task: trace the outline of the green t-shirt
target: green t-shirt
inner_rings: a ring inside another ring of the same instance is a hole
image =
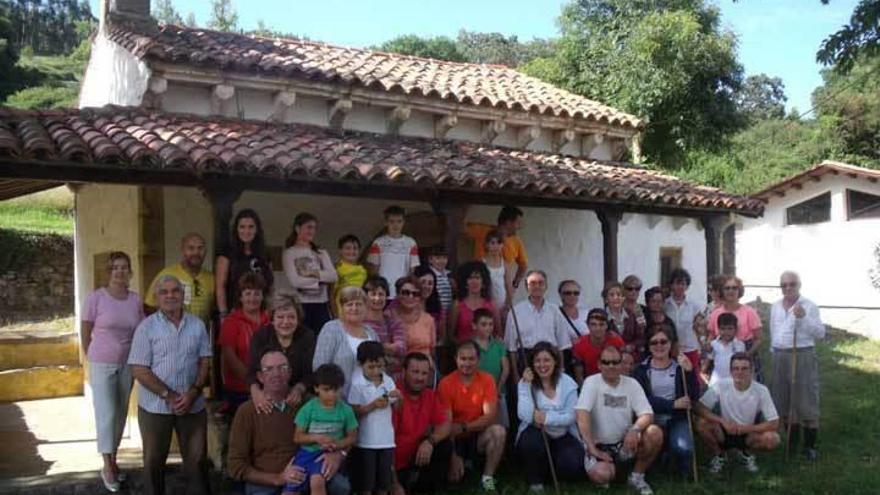
[[[328,409],[323,406],[318,398],[312,398],[296,413],[295,422],[298,428],[303,429],[309,434],[320,434],[327,435],[336,440],[342,440],[347,433],[357,428],[358,423],[352,408],[342,400],[338,400],[333,408]],[[320,446],[316,444],[303,445],[306,450],[315,451],[320,450]]]
[[[495,338],[490,338],[487,348],[480,347],[480,356],[478,368],[483,371],[489,374],[494,378],[496,386],[500,386],[499,382],[502,371],[502,361],[506,354],[506,350],[504,344]]]

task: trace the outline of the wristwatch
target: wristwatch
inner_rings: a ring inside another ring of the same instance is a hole
[[[639,427],[635,425],[633,425],[629,430],[629,431],[634,432],[638,434],[640,434],[642,433],[642,429]]]

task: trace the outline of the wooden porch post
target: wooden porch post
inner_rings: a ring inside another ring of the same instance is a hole
[[[618,226],[622,216],[622,211],[611,208],[607,208],[600,210],[596,210],[595,212],[601,224],[603,237],[604,280],[605,282],[618,280]]]
[[[448,254],[449,262],[449,266],[457,266],[458,260],[458,240],[463,228],[465,219],[469,205],[457,202],[445,200],[431,202],[432,208],[437,215],[441,217],[445,228],[444,235],[444,244]]]
[[[724,224],[726,217],[721,215],[710,215],[702,217],[700,221],[703,226],[706,244],[706,256],[707,278],[720,274],[721,264],[721,240]]]

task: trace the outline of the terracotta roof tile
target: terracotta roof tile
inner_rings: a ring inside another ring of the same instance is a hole
[[[753,198],[759,199],[766,202],[773,196],[784,196],[785,192],[791,188],[796,187],[800,187],[805,183],[812,180],[817,180],[826,174],[845,175],[852,178],[858,178],[865,179],[874,183],[880,181],[880,170],[862,167],[841,162],[829,160],[825,160],[807,170],[783,179],[754,194]],[[0,135],[0,140],[2,140],[2,135]]]
[[[346,84],[411,95],[434,97],[462,104],[481,105],[591,121],[633,129],[641,129],[644,125],[637,117],[561,89],[507,67],[496,65],[457,63],[291,39],[270,39],[247,35],[168,25],[162,26],[152,33],[142,32],[128,26],[114,24],[108,28],[108,37],[137,56],[147,60],[208,67],[234,71]]]
[[[474,192],[481,191],[516,197],[525,195],[588,202],[624,202],[635,205],[698,210],[733,211],[750,215],[761,214],[763,203],[759,200],[729,194],[714,188],[695,185],[658,172],[615,162],[602,162],[561,155],[487,146],[462,141],[438,140],[335,131],[327,128],[300,124],[283,124],[166,113],[154,113],[134,108],[106,107],[102,109],[36,111],[22,111],[0,107],[0,161],[25,165],[32,158],[62,166],[77,163],[87,167],[94,164],[115,165],[121,169],[154,169],[195,174],[210,170],[231,176],[242,175],[283,179],[294,177],[303,180],[318,178],[350,183],[378,183],[446,191]]]

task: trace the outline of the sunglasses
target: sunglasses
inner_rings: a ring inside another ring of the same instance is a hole
[[[194,296],[197,297],[201,297],[202,295],[201,287],[200,283],[198,279],[193,279],[193,288]]]
[[[402,290],[399,292],[400,296],[407,297],[418,297],[422,294],[421,293],[417,291],[407,290]]]
[[[728,291],[739,290],[739,287],[737,286],[725,286],[724,285],[723,290]]]
[[[600,360],[600,364],[608,366],[619,365],[622,361],[621,359],[613,360],[606,360],[602,359],[604,360]]]
[[[637,286],[633,287],[625,287],[626,291],[640,291],[642,288],[642,286]]]
[[[650,345],[652,346],[665,345],[669,343],[669,339],[662,339],[658,340],[654,340],[650,341]]]
[[[580,291],[564,291],[563,290],[562,295],[567,296],[578,296],[580,295]]]
[[[781,283],[780,286],[782,289],[789,288],[793,288],[797,287],[798,284],[796,283]]]

